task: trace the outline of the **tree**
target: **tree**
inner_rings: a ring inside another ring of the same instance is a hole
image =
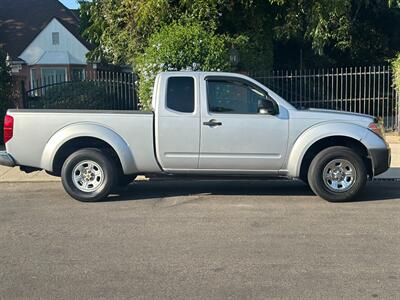
[[[271,0],[271,2],[276,3],[278,7],[276,14],[277,21],[274,28],[277,39],[285,40],[296,39],[305,42],[311,43],[312,48],[317,54],[322,55],[326,46],[329,46],[341,50],[345,49],[350,45],[349,26],[349,21],[348,17],[351,7],[351,0],[320,0],[316,1],[312,0],[295,1],[285,0]]]
[[[344,49],[350,45],[348,15],[351,8],[351,0],[320,0],[316,1],[312,0],[293,1],[289,0],[241,0],[237,1],[223,0],[198,0],[194,1],[184,0],[94,0],[90,2],[82,1],[81,15],[83,22],[85,36],[98,47],[90,54],[90,58],[97,60],[104,60],[114,63],[128,63],[147,46],[149,37],[166,25],[176,22],[183,24],[194,21],[208,29],[223,34],[232,34],[247,35],[250,39],[247,57],[259,57],[258,53],[263,52],[270,62],[261,65],[268,67],[272,67],[272,41],[298,39],[310,42],[315,52],[321,55],[327,45],[339,49]],[[245,59],[242,66],[253,68],[260,65],[260,62],[250,62]]]
[[[105,61],[117,64],[124,64],[131,63],[136,55],[142,52],[147,44],[147,39],[164,25],[170,23],[178,17],[176,10],[167,0],[94,0],[92,1],[80,1],[81,5],[81,21],[83,35],[91,42],[97,46],[89,55],[89,59],[96,61]]]
[[[395,86],[398,91],[400,90],[400,53],[398,53],[395,59],[391,62],[393,70],[393,81]]]
[[[347,63],[351,61],[357,64],[380,64],[385,63],[396,55],[396,51],[400,51],[400,32],[396,29],[400,27],[400,10],[395,5],[396,1],[389,1],[389,5],[385,0],[379,1],[362,1],[353,7],[351,21],[351,44],[348,51],[344,52],[344,59]]]
[[[84,35],[98,47],[90,53],[89,58],[95,61],[103,61],[119,64],[130,64],[135,65],[136,57],[141,55],[149,44],[150,37],[172,23],[178,23],[183,25],[196,23],[211,32],[231,37],[246,36],[248,40],[246,47],[240,49],[240,69],[249,71],[266,70],[273,68],[297,68],[302,61],[302,67],[320,67],[374,63],[382,63],[393,57],[400,47],[400,33],[397,29],[400,25],[400,17],[399,0],[239,0],[94,0],[90,2],[83,1],[81,15]]]
[[[288,3],[282,5],[283,10],[277,15],[283,17],[283,26],[277,26],[278,38],[274,41],[275,52],[282,54],[273,61],[277,67],[299,67],[300,53],[304,64],[308,67],[333,67],[353,65],[380,64],[386,63],[388,59],[393,58],[396,52],[400,50],[400,33],[397,29],[400,25],[400,10],[398,5],[399,1],[393,0],[369,0],[307,1],[291,1],[292,8],[287,7]],[[295,8],[300,2],[301,6]],[[307,27],[301,24],[308,24]]]
[[[5,114],[7,110],[10,106],[11,80],[10,69],[6,61],[6,54],[0,47],[0,127],[3,128],[3,122]],[[0,143],[3,143],[3,137],[1,133]]]

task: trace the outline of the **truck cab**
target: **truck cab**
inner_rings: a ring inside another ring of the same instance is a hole
[[[156,153],[161,166],[165,171],[174,173],[219,174],[263,174],[278,175],[285,161],[288,145],[289,123],[289,110],[294,108],[286,102],[280,103],[276,101],[277,95],[262,87],[258,82],[237,74],[221,73],[193,73],[189,74],[178,72],[161,74],[157,77],[156,84],[157,89],[154,94],[152,104],[155,116]]]

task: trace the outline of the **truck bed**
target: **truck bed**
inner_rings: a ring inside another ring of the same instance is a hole
[[[6,145],[7,152],[12,153],[15,161],[17,165],[46,169],[43,165],[42,156],[46,146],[55,134],[66,127],[80,124],[83,125],[97,125],[111,130],[121,137],[129,147],[135,160],[135,167],[138,171],[147,172],[151,172],[160,171],[154,156],[153,134],[153,113],[149,112],[133,111],[106,111],[84,110],[9,110],[8,114],[14,118],[14,137]],[[93,137],[89,129],[85,134],[86,137]]]

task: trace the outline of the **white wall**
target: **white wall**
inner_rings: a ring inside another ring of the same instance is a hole
[[[86,64],[86,54],[88,50],[85,46],[56,19],[54,18],[39,34],[24,51],[19,57],[20,58],[27,62],[28,66],[29,65],[35,64],[46,51],[66,51],[70,53],[73,57],[83,64]],[[52,40],[52,32],[59,32],[59,45],[53,45]]]

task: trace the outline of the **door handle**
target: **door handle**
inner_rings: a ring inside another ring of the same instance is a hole
[[[217,120],[213,119],[212,119],[207,122],[203,122],[203,125],[213,127],[217,126],[221,126],[222,124],[222,122],[217,122]]]

